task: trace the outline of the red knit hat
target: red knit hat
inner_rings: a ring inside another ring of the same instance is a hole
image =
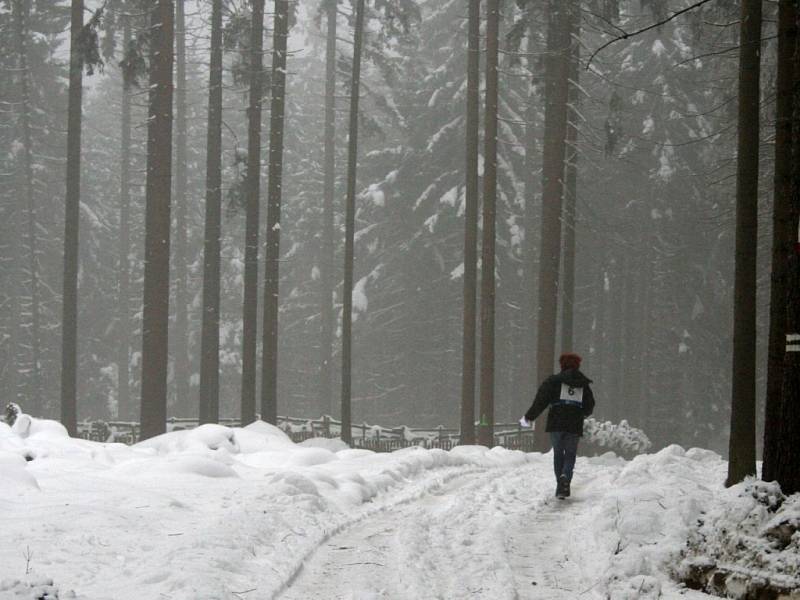
[[[559,359],[559,363],[562,370],[571,369],[579,369],[582,359],[578,354],[572,353],[562,353]]]

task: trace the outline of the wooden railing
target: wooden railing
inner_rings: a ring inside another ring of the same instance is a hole
[[[440,427],[432,428],[415,428],[401,427],[389,428],[365,424],[352,425],[352,446],[379,452],[388,452],[403,448],[415,446],[448,450],[459,444],[459,429]],[[278,426],[296,443],[311,438],[339,438],[341,430],[341,422],[328,416],[324,416],[319,419],[308,419],[293,417],[278,417]],[[140,440],[140,427],[138,422],[124,421],[83,421],[78,424],[79,437],[96,441],[107,441],[133,444]],[[524,429],[517,423],[497,423],[494,428],[495,443],[506,448],[527,451],[533,451],[533,432],[529,429]],[[197,428],[197,419],[170,417],[166,424],[167,432]],[[222,418],[219,424],[232,427],[239,426],[239,419]]]

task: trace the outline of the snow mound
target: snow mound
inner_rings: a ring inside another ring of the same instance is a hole
[[[309,438],[298,444],[300,446],[309,447],[322,448],[335,453],[337,452],[350,450],[349,446],[339,438],[321,438],[318,437],[314,438]],[[368,451],[369,455],[373,453]]]
[[[282,441],[288,443],[292,443],[291,440],[287,434],[279,428],[269,423],[259,420],[248,425],[243,428],[246,431],[270,438],[274,438],[275,441]]]
[[[67,430],[61,423],[52,420],[35,418],[21,412],[16,418],[10,432],[21,438],[36,437],[52,437],[65,439],[69,437]]]
[[[609,421],[602,422],[590,417],[584,420],[584,437],[587,442],[594,445],[627,454],[640,454],[646,452],[652,447],[652,443],[642,430],[630,426],[625,419],[616,424]]]
[[[40,490],[37,479],[27,471],[25,459],[20,456],[5,452],[0,452],[0,480],[7,492],[15,491],[18,493],[30,489]]]
[[[158,455],[170,454],[188,451],[215,451],[223,449],[231,453],[238,453],[240,449],[235,437],[233,429],[224,426],[213,424],[205,424],[190,430],[180,430],[167,433],[145,440],[134,445],[134,448],[155,450]]]
[[[785,498],[777,483],[769,483],[751,479],[721,492],[709,511],[701,513],[692,528],[676,576],[689,586],[713,594],[736,598],[794,598],[800,588],[800,493]]]
[[[718,455],[707,455],[703,452],[687,451],[678,446],[670,446],[655,454],[638,456],[628,462],[613,481],[606,483],[608,491],[588,514],[584,530],[590,532],[593,543],[587,543],[583,560],[590,564],[598,553],[610,558],[600,576],[605,585],[605,597],[621,600],[655,600],[662,597],[667,590],[663,589],[671,565],[675,564],[683,547],[690,528],[700,513],[701,507],[711,501],[722,480],[725,464]]]
[[[0,600],[45,600],[76,599],[77,597],[74,592],[70,591],[60,592],[58,587],[55,586],[52,579],[38,576],[29,576],[22,580],[16,579],[6,579],[0,580]]]

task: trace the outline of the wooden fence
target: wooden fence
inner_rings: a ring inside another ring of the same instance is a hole
[[[352,425],[352,447],[366,449],[378,452],[388,452],[409,447],[439,448],[449,450],[458,445],[460,433],[458,429],[446,428],[442,426],[435,428],[413,428],[403,427],[389,428],[364,424]],[[138,422],[120,421],[83,421],[78,424],[79,437],[96,441],[132,444],[140,440],[140,427]],[[339,438],[342,424],[333,418],[325,416],[319,419],[306,419],[294,417],[278,417],[278,426],[296,443],[312,438]],[[497,423],[494,432],[495,444],[511,449],[533,452],[533,430],[522,428],[518,423]],[[197,419],[170,417],[166,424],[167,432],[197,428]],[[239,419],[222,418],[219,424],[233,427],[239,425]]]

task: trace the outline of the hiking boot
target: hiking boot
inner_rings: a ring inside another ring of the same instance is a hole
[[[557,481],[556,496],[557,498],[562,499],[566,498],[569,494],[569,483],[566,476],[562,475]]]

